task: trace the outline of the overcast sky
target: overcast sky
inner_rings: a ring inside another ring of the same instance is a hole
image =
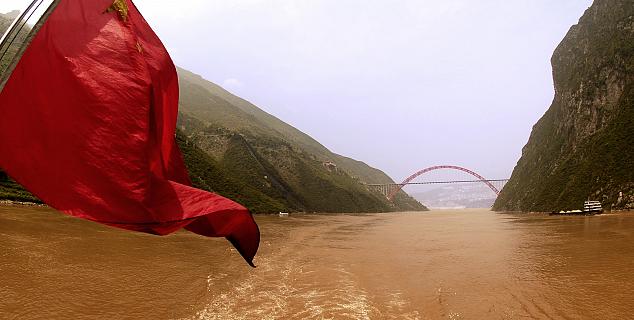
[[[310,135],[335,152],[361,160],[381,169],[399,181],[420,168],[442,164],[463,165],[492,179],[509,177],[534,124],[548,108],[554,95],[550,62],[552,51],[593,1],[585,0],[328,0],[136,0],[136,4],[164,42],[176,63],[222,86]],[[0,0],[0,12],[20,6],[21,0]]]

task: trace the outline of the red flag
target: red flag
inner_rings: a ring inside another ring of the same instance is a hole
[[[161,235],[169,234],[181,228],[206,236],[227,238],[251,266],[259,245],[259,230],[251,214],[243,206],[220,196],[190,187],[190,183],[181,154],[175,142],[175,129],[178,110],[178,79],[174,64],[161,42],[130,0],[61,0],[31,42],[0,94],[0,167],[44,202],[69,215],[125,229]]]

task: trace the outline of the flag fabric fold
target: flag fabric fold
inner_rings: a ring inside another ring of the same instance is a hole
[[[251,214],[242,206],[221,196],[192,187],[175,137],[179,92],[176,69],[164,46],[130,0],[60,0],[29,45],[0,93],[0,167],[44,202],[67,214],[120,228],[165,236],[182,228],[208,237],[226,237],[251,266],[259,245],[259,230]]]

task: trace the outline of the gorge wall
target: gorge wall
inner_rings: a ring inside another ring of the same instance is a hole
[[[555,91],[554,101],[546,113],[535,125],[510,180],[501,193],[494,206],[495,211],[547,211],[567,209],[580,209],[586,199],[602,201],[605,209],[634,208],[634,0],[596,0],[577,24],[572,27],[553,55],[552,62]]]

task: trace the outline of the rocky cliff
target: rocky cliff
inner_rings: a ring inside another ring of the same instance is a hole
[[[601,200],[606,208],[634,208],[634,0],[596,0],[585,13],[577,25],[573,26],[556,50],[552,58],[555,95],[552,105],[535,126],[509,181],[494,205],[494,210],[533,211],[545,211],[580,208],[586,199]]]

